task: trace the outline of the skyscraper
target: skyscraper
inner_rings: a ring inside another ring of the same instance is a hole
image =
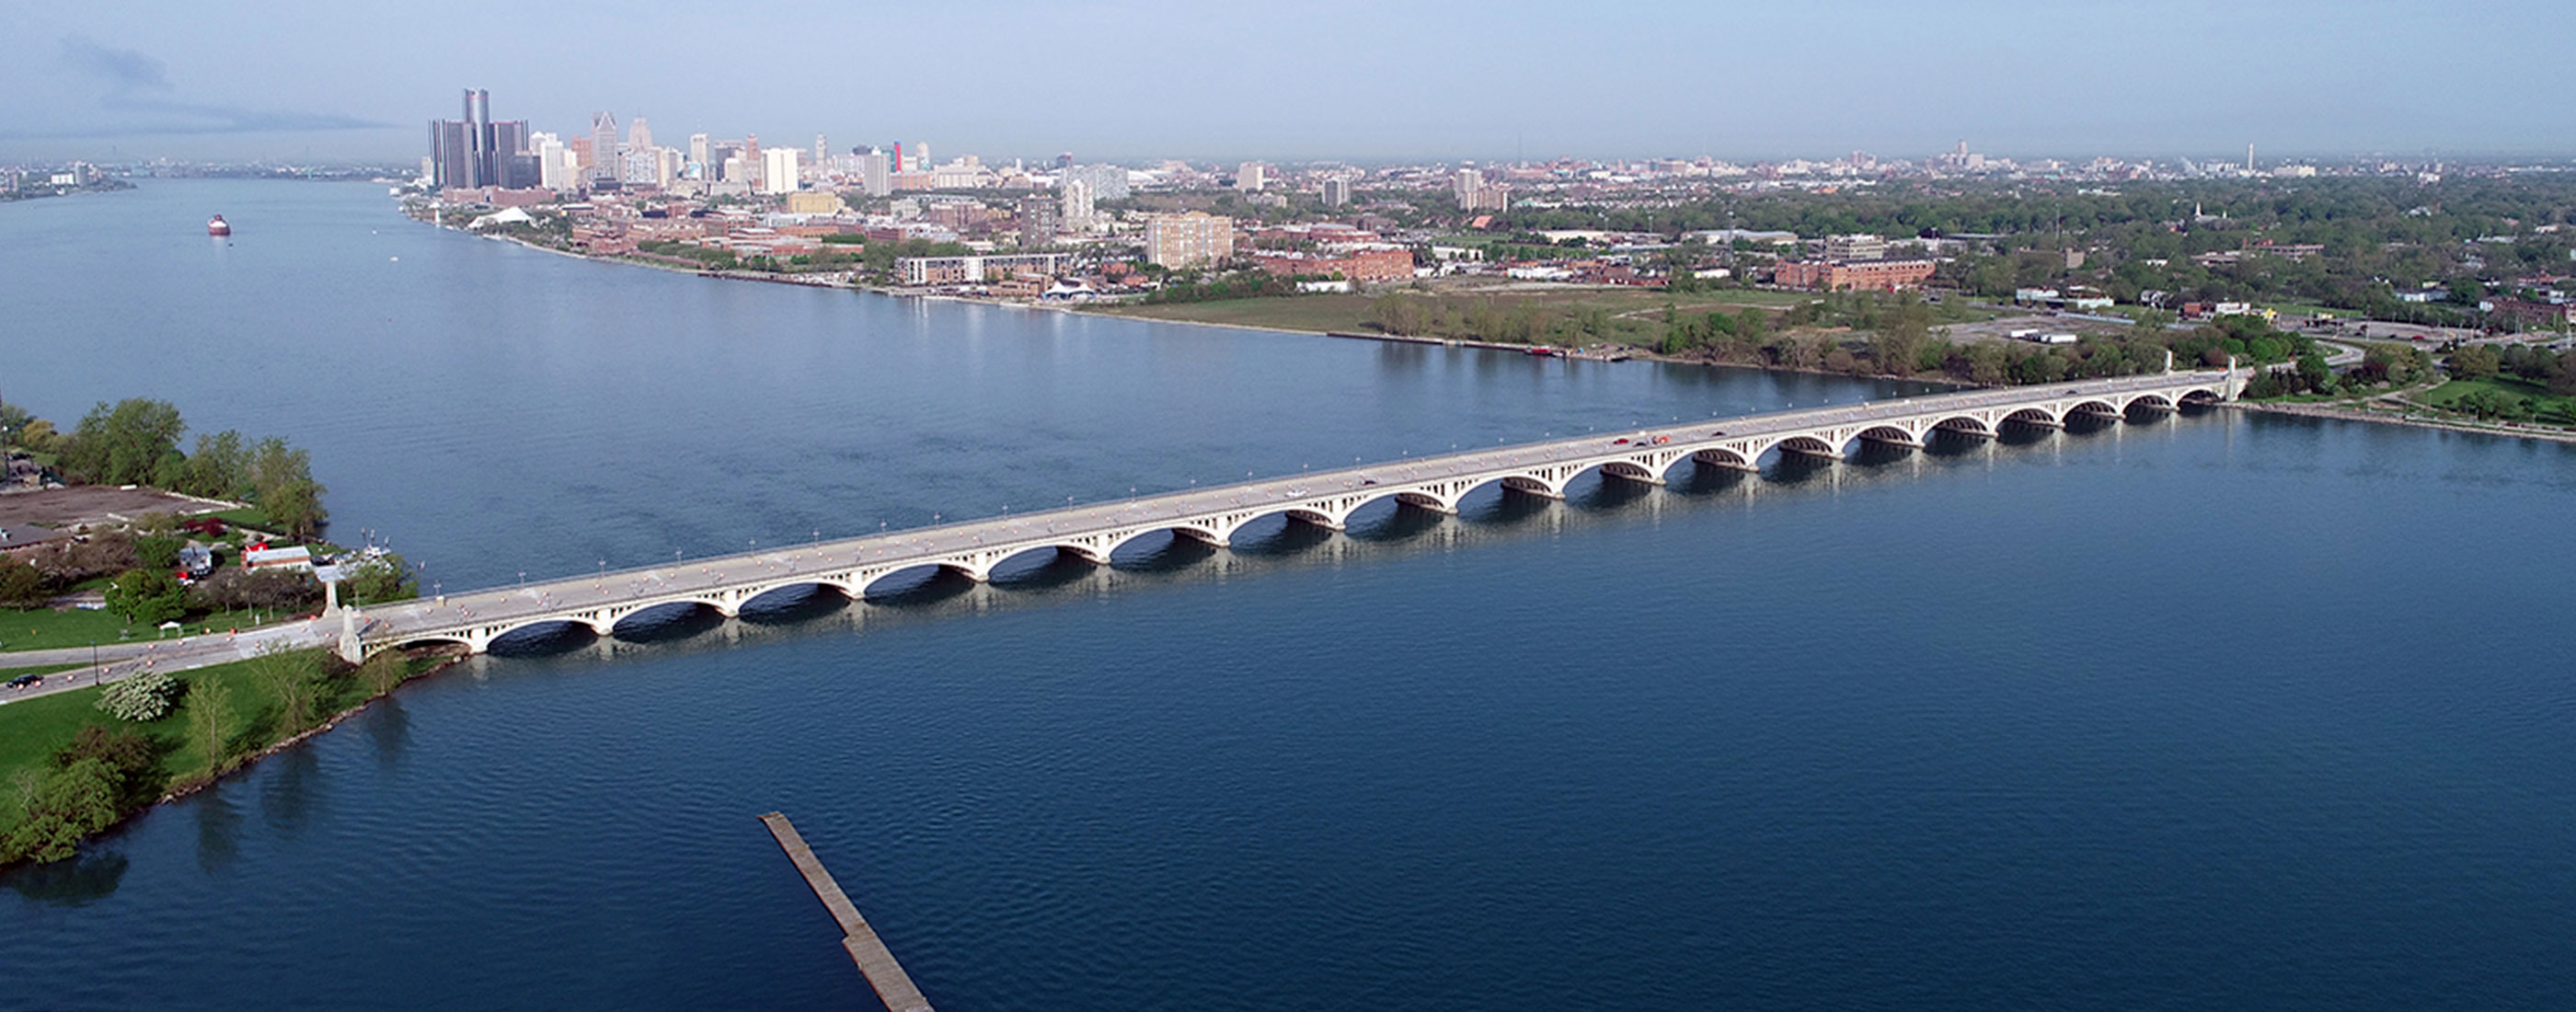
[[[526,120],[492,122],[488,125],[489,158],[494,171],[485,184],[512,189],[539,186],[539,168],[531,151],[529,126]]]
[[[463,89],[460,119],[429,121],[430,156],[426,165],[433,186],[441,189],[495,186],[518,188],[538,185],[539,167],[531,154],[528,124],[524,120],[495,122],[490,119],[489,93],[482,89]]]
[[[711,151],[709,136],[703,132],[690,135],[688,161],[693,167],[698,179],[711,179],[715,177],[714,167],[710,161]]]
[[[591,136],[591,162],[587,177],[594,181],[613,181],[618,178],[620,162],[616,122],[611,112],[601,111],[594,114]]]
[[[638,115],[629,124],[627,147],[631,150],[646,150],[654,147],[653,135],[645,117]]]
[[[494,157],[489,112],[489,91],[482,89],[464,89],[464,114],[469,130],[468,144],[471,152],[470,180],[462,185],[478,187],[492,185],[497,172],[496,161]]]
[[[869,147],[858,153],[859,167],[864,191],[871,197],[886,197],[892,192],[891,171],[891,158],[887,152]]]
[[[444,189],[471,186],[475,161],[475,151],[470,141],[471,125],[464,120],[430,120],[429,127],[430,150],[429,173],[433,188]]]
[[[828,165],[830,161],[826,136],[819,132],[815,138],[812,151],[812,162],[818,169]]]

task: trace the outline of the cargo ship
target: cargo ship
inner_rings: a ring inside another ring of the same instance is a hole
[[[210,236],[223,237],[232,235],[232,228],[221,215],[217,214],[211,217],[207,224],[207,231]]]

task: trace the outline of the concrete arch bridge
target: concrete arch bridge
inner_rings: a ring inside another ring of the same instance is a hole
[[[353,659],[389,647],[446,642],[480,653],[511,632],[559,622],[582,626],[605,638],[640,613],[683,606],[734,617],[748,602],[783,591],[823,588],[856,600],[893,577],[935,566],[981,583],[1008,559],[1045,551],[1105,565],[1122,544],[1170,531],[1222,547],[1245,525],[1276,514],[1338,531],[1362,507],[1387,499],[1451,514],[1468,495],[1491,484],[1534,495],[1559,498],[1577,477],[1596,468],[1606,477],[1657,484],[1681,461],[1754,471],[1771,454],[1792,453],[1839,459],[1862,441],[1918,447],[1939,432],[1989,438],[2014,425],[2058,427],[2079,414],[2119,420],[2134,410],[2171,411],[2185,404],[2227,401],[2241,393],[2246,376],[2232,369],[1922,396],[1700,421],[1457,453],[832,541],[792,550],[744,553],[411,602],[366,611],[363,622],[344,622],[339,650]]]

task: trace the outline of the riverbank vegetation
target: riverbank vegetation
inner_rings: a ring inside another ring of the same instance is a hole
[[[243,661],[164,676],[135,676],[164,680],[166,687],[143,686],[118,692],[119,682],[0,705],[0,830],[0,864],[70,858],[76,844],[171,793],[192,790],[244,765],[264,751],[355,710],[441,662],[388,651],[361,665],[349,665],[324,652],[276,650]],[[123,697],[114,706],[125,718],[100,705],[113,692]]]
[[[192,452],[181,451],[181,439],[188,428],[177,407],[165,401],[133,397],[113,404],[99,403],[68,433],[14,405],[0,405],[0,437],[54,461],[62,474],[73,480],[112,485],[146,485],[196,497],[252,503],[281,532],[296,538],[314,537],[328,520],[321,501],[326,490],[311,474],[309,453],[275,437],[252,440],[236,430],[198,435]]]

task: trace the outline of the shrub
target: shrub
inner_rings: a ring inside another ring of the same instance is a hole
[[[157,672],[145,672],[110,684],[102,692],[96,705],[98,709],[122,720],[139,723],[157,720],[168,714],[180,684],[168,675]]]

